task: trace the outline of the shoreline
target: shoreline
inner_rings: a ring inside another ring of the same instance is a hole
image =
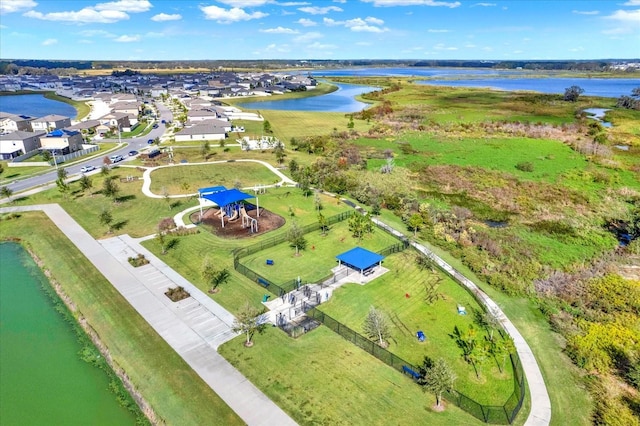
[[[28,254],[39,268],[46,278],[49,285],[49,289],[54,292],[48,296],[53,299],[53,293],[66,308],[68,313],[60,312],[63,317],[70,317],[73,321],[72,328],[77,328],[76,332],[81,331],[84,335],[93,345],[105,361],[110,371],[105,371],[106,376],[110,379],[114,376],[118,378],[121,384],[122,389],[126,392],[138,408],[138,413],[134,412],[132,413],[136,418],[141,415],[145,418],[153,425],[163,424],[162,423],[151,406],[137,389],[124,370],[115,363],[108,348],[102,341],[97,333],[72,300],[66,293],[61,285],[52,275],[50,271],[46,267],[45,262],[22,240],[18,238],[14,239],[6,239],[0,240],[0,243],[12,243],[19,244]],[[122,396],[112,388],[112,392],[116,400],[120,400]],[[121,404],[126,410],[130,411],[125,404]],[[57,300],[52,300],[55,306]],[[42,289],[47,293],[47,289]]]
[[[36,95],[41,95],[50,100],[65,103],[73,107],[76,111],[75,117],[70,117],[72,120],[79,121],[89,116],[91,109],[87,102],[77,101],[67,97],[59,95],[53,90],[32,91],[28,90],[19,90],[15,91],[0,91],[0,96]]]

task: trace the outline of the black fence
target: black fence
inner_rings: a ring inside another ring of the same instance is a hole
[[[502,406],[489,406],[481,404],[469,397],[457,391],[448,392],[443,395],[446,399],[463,410],[486,423],[499,424],[511,424],[522,406],[525,394],[524,374],[519,357],[514,353],[509,356],[513,367],[514,377],[514,391]],[[407,375],[415,381],[421,378],[420,368],[406,361],[389,351],[381,347],[374,342],[331,317],[318,309],[312,308],[306,312],[307,317],[311,318],[323,324],[344,338],[388,365]]]

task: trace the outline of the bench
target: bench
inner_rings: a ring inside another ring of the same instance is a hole
[[[265,287],[266,288],[271,284],[266,280],[262,278],[258,278],[257,280],[258,284],[259,284]]]
[[[402,368],[403,372],[408,374],[412,376],[416,380],[421,378],[421,375],[417,372],[413,370],[409,367],[405,365],[403,365]]]
[[[267,259],[266,261],[266,265],[274,266],[272,265],[274,265],[274,261],[271,259]]]
[[[367,269],[363,271],[363,275],[366,276],[368,276],[374,273],[374,269],[372,268],[368,269]]]

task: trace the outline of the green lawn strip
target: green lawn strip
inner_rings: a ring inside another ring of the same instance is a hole
[[[120,138],[131,138],[145,135],[151,131],[153,123],[151,122],[141,121],[132,131],[128,132],[121,132]],[[115,136],[117,137],[117,132]]]
[[[583,381],[581,372],[563,352],[565,343],[562,337],[551,329],[547,320],[540,312],[534,301],[525,298],[508,296],[492,288],[481,280],[458,260],[445,251],[428,243],[420,241],[448,263],[473,281],[497,303],[523,336],[532,350],[541,369],[552,403],[552,425],[584,425],[591,424],[591,414],[594,407]],[[401,227],[401,220],[390,212],[383,210],[382,219],[392,226]]]
[[[44,262],[44,266],[61,286],[109,350],[114,360],[126,373],[160,418],[168,424],[192,425],[209,424],[243,424],[233,412],[135,311],[115,289],[42,213],[20,213],[20,219],[0,222],[0,239],[20,238]]]
[[[273,130],[273,135],[277,137],[288,146],[292,138],[298,139],[311,136],[317,136],[330,135],[335,129],[339,132],[350,131],[348,127],[349,123],[349,114],[337,112],[312,112],[294,111],[260,110],[261,114],[269,121]],[[360,132],[365,132],[373,125],[363,120],[354,120],[354,130]]]
[[[185,193],[185,183],[190,188],[200,188],[221,185],[231,188],[235,186],[245,187],[263,184],[273,184],[282,180],[270,170],[262,164],[247,162],[234,162],[232,163],[218,163],[203,165],[197,165],[183,164],[155,170],[151,173],[151,191],[157,194],[163,194],[165,189],[169,195]]]
[[[71,183],[71,192],[65,199],[57,188],[30,195],[15,201],[15,205],[25,205],[41,203],[60,203],[80,225],[96,238],[108,237],[113,235],[128,234],[134,237],[141,237],[157,232],[157,225],[163,218],[172,217],[178,212],[188,207],[197,205],[197,201],[189,198],[164,200],[148,198],[141,193],[142,181],[122,182],[116,177],[117,184],[120,189],[117,203],[101,194],[104,177],[99,174],[90,177],[94,187],[84,193],[80,192],[79,182]],[[114,229],[112,234],[108,234],[108,227],[100,223],[99,216],[104,208],[112,212]],[[141,176],[141,172],[132,168],[116,168],[111,171],[111,175],[120,177],[133,176]]]
[[[293,417],[300,425],[384,425],[393,424],[476,425],[482,423],[449,403],[445,412],[437,413],[430,408],[434,405],[434,398],[430,393],[425,393],[407,377],[363,351],[325,327],[321,327],[295,340],[275,328],[268,328],[266,333],[255,337],[255,346],[249,349],[244,347],[242,338],[235,339],[221,346],[218,351],[270,398]]]
[[[485,329],[474,323],[474,311],[480,311],[481,307],[466,290],[439,272],[420,271],[415,265],[409,252],[391,256],[384,260],[384,265],[391,271],[364,286],[354,284],[345,286],[337,290],[327,304],[320,305],[319,309],[363,335],[362,325],[371,306],[386,313],[390,320],[391,336],[388,350],[414,365],[421,365],[425,355],[434,360],[444,358],[451,366],[458,376],[455,387],[460,392],[482,404],[502,406],[513,392],[513,375],[509,361],[505,363],[505,370],[502,374],[495,359],[489,357],[478,367],[480,378],[476,377],[473,367],[464,361],[461,350],[452,336],[456,326],[464,333],[472,323],[477,332],[477,338],[480,343],[488,336]],[[440,299],[429,305],[425,301],[425,283],[441,280],[437,289]],[[427,337],[426,342],[418,342],[415,333],[421,329]],[[468,315],[459,315],[456,308],[460,305],[466,308]]]
[[[386,233],[376,228],[373,233],[367,235],[360,241],[349,232],[347,220],[331,225],[330,231],[324,236],[318,230],[305,235],[308,246],[297,255],[288,242],[283,243],[248,256],[241,259],[241,263],[264,277],[277,284],[288,282],[300,276],[303,282],[315,282],[331,274],[331,268],[337,266],[336,256],[357,246],[376,252],[394,244],[399,241]],[[275,261],[273,266],[266,265],[266,258]]]

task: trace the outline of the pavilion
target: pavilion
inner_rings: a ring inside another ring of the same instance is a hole
[[[360,272],[360,279],[362,280],[363,276],[366,275],[373,271],[375,266],[381,266],[384,256],[378,254],[365,249],[361,247],[356,247],[337,256],[336,256],[340,265],[344,265]]]

